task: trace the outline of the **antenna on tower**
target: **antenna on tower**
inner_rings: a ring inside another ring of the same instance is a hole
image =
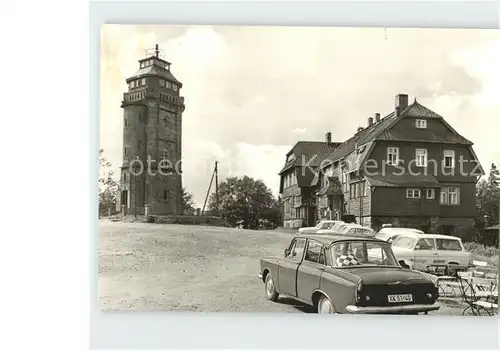
[[[156,43],[154,48],[149,48],[144,50],[145,52],[145,57],[147,57],[154,54],[157,58],[165,59],[164,51],[160,49],[158,43],[157,45]]]

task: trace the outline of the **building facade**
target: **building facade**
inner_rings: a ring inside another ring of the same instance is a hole
[[[284,168],[279,172],[280,178],[280,191],[283,226],[287,228],[298,228],[298,227],[315,225],[317,218],[317,206],[315,192],[316,173],[325,159],[339,144],[331,141],[331,133],[326,133],[325,142],[305,141],[300,141],[287,153]]]
[[[322,179],[317,185],[316,195],[320,202],[326,202],[333,210],[345,215],[355,216],[357,223],[377,229],[383,224],[392,224],[396,226],[418,228],[428,232],[462,236],[473,227],[476,214],[476,204],[475,197],[477,181],[484,172],[472,148],[473,143],[462,136],[447,123],[444,118],[416,101],[408,105],[408,94],[398,94],[393,111],[382,119],[378,113],[368,119],[367,127],[359,127],[354,136],[343,143],[327,157],[330,162],[318,170],[318,178]],[[327,196],[327,192],[336,194]]]
[[[123,162],[121,168],[120,193],[117,197],[117,209],[127,214],[183,214],[181,197],[182,191],[182,114],[185,108],[184,99],[180,94],[182,84],[173,75],[170,69],[171,64],[160,57],[160,52],[157,45],[154,54],[143,59],[139,60],[139,69],[133,76],[126,79],[128,86],[128,91],[123,94],[122,108],[124,112],[123,127]]]

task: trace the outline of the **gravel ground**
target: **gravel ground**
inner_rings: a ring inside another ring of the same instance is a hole
[[[101,310],[110,311],[163,311],[238,312],[265,312],[310,313],[312,309],[290,299],[281,299],[275,303],[268,301],[264,298],[264,287],[257,277],[259,270],[259,259],[264,256],[280,255],[293,237],[293,232],[267,231],[256,231],[215,227],[112,222],[101,219],[100,224],[99,257],[99,293]],[[460,315],[463,306],[453,302],[443,302],[442,308],[432,314]]]

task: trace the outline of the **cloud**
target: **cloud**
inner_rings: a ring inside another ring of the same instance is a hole
[[[103,31],[100,142],[108,158],[116,165],[121,161],[123,114],[120,105],[125,86],[124,80],[138,69],[137,60],[144,56],[144,49],[158,42],[168,61],[172,62],[172,72],[184,85],[181,93],[185,97],[186,109],[183,115],[183,154],[186,160],[206,160],[207,168],[193,175],[184,172],[185,185],[195,193],[195,198],[203,200],[210,180],[213,160],[218,159],[222,164],[235,164],[233,172],[248,172],[275,185],[278,181],[277,173],[283,164],[286,146],[303,139],[323,141],[325,132],[331,131],[333,141],[344,141],[353,135],[358,126],[366,126],[367,118],[378,112],[384,115],[393,111],[395,94],[406,93],[443,116],[458,131],[473,142],[479,158],[488,167],[493,162],[500,163],[496,132],[500,123],[500,73],[500,38],[497,30],[387,29],[387,37],[382,28],[183,26],[145,26],[105,25]],[[260,166],[247,162],[247,157],[258,157]]]

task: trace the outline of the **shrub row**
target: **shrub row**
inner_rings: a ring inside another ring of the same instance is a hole
[[[465,242],[464,246],[466,250],[475,254],[483,256],[490,258],[495,256],[499,256],[499,251],[500,251],[498,247],[488,246],[474,242]]]
[[[147,217],[147,222],[151,223],[166,224],[172,224],[195,225],[205,225],[214,226],[231,227],[225,220],[219,217],[213,216],[191,216],[187,215],[169,216],[163,216],[151,215]]]

